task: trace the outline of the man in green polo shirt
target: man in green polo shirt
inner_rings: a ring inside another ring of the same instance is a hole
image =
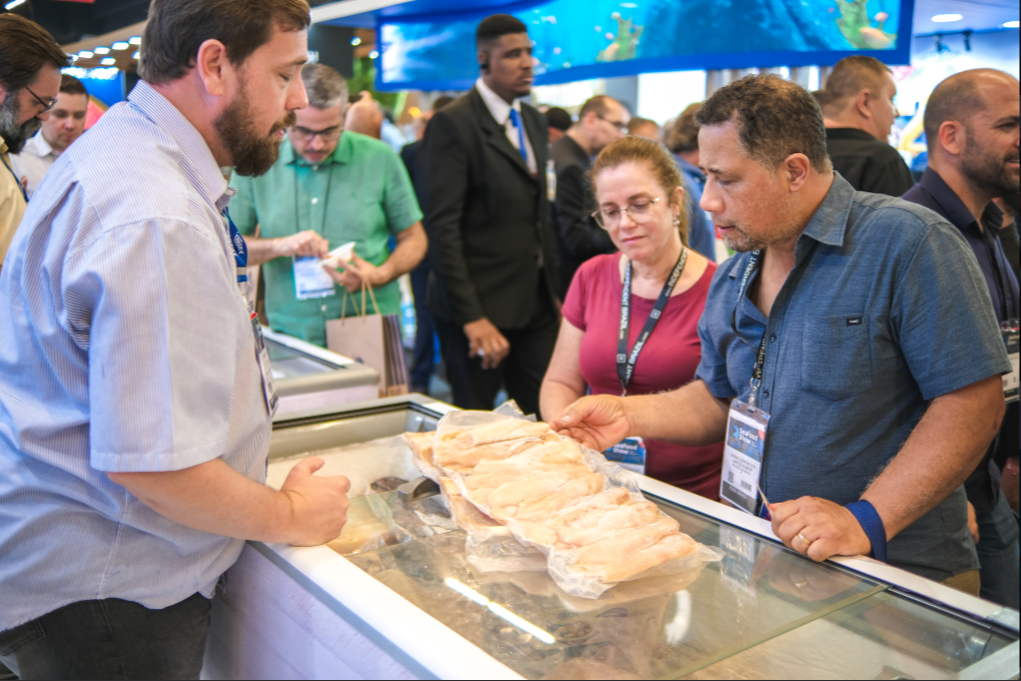
[[[321,64],[306,65],[301,74],[309,99],[309,107],[296,112],[297,118],[280,150],[279,159],[269,172],[259,178],[232,176],[231,183],[239,192],[231,201],[230,215],[247,241],[250,265],[262,264],[267,314],[271,328],[325,347],[326,341],[325,322],[341,317],[345,297],[343,289],[359,292],[363,279],[373,287],[380,314],[397,314],[401,306],[397,278],[415,267],[426,255],[427,238],[421,222],[422,216],[407,172],[400,158],[384,143],[342,128],[348,99],[348,85],[336,70]],[[330,250],[354,241],[354,257],[335,271],[318,263]],[[396,248],[390,253],[388,246],[390,235],[395,236]],[[355,307],[348,301],[346,315],[352,315]],[[369,314],[376,312],[369,301]]]

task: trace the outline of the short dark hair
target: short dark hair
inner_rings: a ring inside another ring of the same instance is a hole
[[[691,152],[698,150],[698,133],[700,127],[694,118],[702,106],[701,102],[691,104],[683,110],[681,114],[664,126],[664,142],[668,149],[675,154]]]
[[[57,44],[49,32],[34,22],[17,14],[5,13],[0,16],[0,83],[10,92],[19,91],[34,81],[44,66],[49,64],[59,69],[70,65],[70,59]]]
[[[789,155],[803,153],[818,172],[828,172],[833,169],[827,153],[826,136],[822,113],[816,101],[807,90],[774,74],[747,76],[716,91],[705,102],[694,118],[701,127],[723,125],[733,120],[737,122],[740,143],[745,154],[771,171],[776,169]]]
[[[306,0],[262,0],[256,3],[249,0],[152,0],[140,50],[139,74],[143,80],[157,85],[181,78],[194,66],[199,47],[207,40],[216,39],[224,44],[228,58],[232,64],[239,65],[257,49],[270,41],[275,26],[285,31],[305,30],[310,24],[310,9]]]
[[[437,112],[444,108],[455,100],[455,98],[451,96],[447,95],[442,95],[436,99],[433,103],[431,107],[432,112]]]
[[[78,79],[67,74],[62,74],[59,92],[74,95],[80,94],[88,96],[87,90],[82,82]]]
[[[969,76],[970,72],[966,71],[951,76],[939,83],[931,94],[926,105],[923,121],[924,130],[930,150],[936,146],[940,128],[944,122],[952,120],[967,124],[967,119],[985,106],[985,101],[976,79]]]
[[[476,31],[476,46],[481,47],[490,43],[505,35],[527,33],[527,26],[514,16],[507,14],[496,14],[487,17],[480,22]]]
[[[565,131],[569,129],[573,123],[571,115],[564,109],[557,107],[550,107],[545,113],[548,122],[548,126],[561,131]]]

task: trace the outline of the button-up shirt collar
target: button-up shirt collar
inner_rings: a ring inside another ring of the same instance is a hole
[[[40,132],[28,140],[26,146],[32,147],[36,154],[41,157],[46,157],[51,155],[55,158],[60,155],[45,138],[42,132]]]
[[[137,110],[152,121],[161,131],[170,136],[183,152],[182,158],[187,160],[185,171],[195,183],[197,189],[210,204],[215,205],[218,211],[224,210],[235,192],[227,183],[205,140],[199,132],[174,105],[144,81],[139,81],[127,98],[129,103]]]
[[[978,223],[974,216],[956,193],[934,169],[928,168],[923,175],[919,183],[943,209],[947,218],[952,224],[963,232],[972,229],[978,229]],[[992,234],[997,233],[1002,222],[1002,212],[993,202],[989,202],[983,211],[981,218],[983,229]]]
[[[481,77],[476,80],[476,87],[494,118],[501,126],[505,126],[510,116],[511,109],[516,110],[520,115],[521,109],[520,99],[516,99],[510,104],[492,90]]]

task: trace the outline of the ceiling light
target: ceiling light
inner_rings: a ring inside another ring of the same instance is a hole
[[[129,43],[124,41],[117,41],[112,44],[112,50],[125,50],[129,48]]]
[[[362,43],[362,39],[360,37],[356,36],[352,38],[350,42],[352,46],[357,46],[361,44]]]
[[[369,53],[370,60],[371,59],[375,59],[379,57],[379,52],[375,50],[374,50]]]
[[[112,66],[116,64],[116,59],[111,57],[107,57],[102,59],[100,63],[104,66]]]
[[[101,47],[96,47],[94,50],[95,53],[101,55],[105,55],[109,53],[110,52],[110,48],[103,46],[99,46]]]
[[[1018,20],[1012,20],[1014,21],[1009,21],[1002,24],[1002,28],[1019,28],[1021,24]]]
[[[77,56],[83,59],[90,59],[94,57],[94,52],[86,50],[81,50]]]
[[[5,10],[11,10],[23,4],[27,0],[13,0],[5,5]]]
[[[132,59],[138,60],[139,58],[140,60],[140,51],[135,51],[132,55]]]
[[[933,16],[931,19],[933,22],[940,23],[954,22],[963,19],[963,15],[955,13],[951,13],[947,14],[941,14]]]
[[[136,45],[136,46],[141,44],[141,37],[139,36],[134,36],[130,38],[128,42],[132,45]]]

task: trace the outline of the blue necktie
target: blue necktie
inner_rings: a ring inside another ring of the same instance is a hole
[[[512,123],[518,130],[519,144],[519,152],[526,165],[528,160],[523,129],[518,111],[512,108],[510,111],[510,119]]]

